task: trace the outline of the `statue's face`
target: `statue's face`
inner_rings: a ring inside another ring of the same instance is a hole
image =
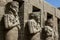
[[[40,23],[40,15],[34,15],[36,16],[35,20],[39,23]]]
[[[53,26],[53,20],[51,19],[48,20],[49,24],[49,25]]]
[[[12,5],[10,7],[14,12],[18,12],[18,10],[19,6],[17,2],[12,2]]]
[[[32,20],[33,18],[35,21],[40,23],[40,14],[33,13],[30,15]]]
[[[41,15],[37,16],[37,20],[40,24],[40,16]]]

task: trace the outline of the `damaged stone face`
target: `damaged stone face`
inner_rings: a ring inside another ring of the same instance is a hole
[[[5,39],[8,40],[18,40],[18,31],[20,28],[20,26],[18,14],[18,7],[19,9],[18,5],[19,7],[18,2],[14,1],[10,2],[11,5],[9,6],[10,8],[11,9],[7,12],[6,13],[4,16],[5,26],[5,27],[7,30],[6,34],[5,35]]]

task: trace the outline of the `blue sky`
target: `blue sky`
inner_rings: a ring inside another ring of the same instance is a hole
[[[60,0],[44,0],[46,1],[50,4],[56,7],[60,7]]]

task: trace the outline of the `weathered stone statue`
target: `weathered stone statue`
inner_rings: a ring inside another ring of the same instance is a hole
[[[5,37],[6,40],[18,40],[18,31],[20,28],[20,26],[18,14],[19,3],[15,1],[11,1],[13,2],[9,2],[7,6],[5,7],[7,7],[5,11],[6,11],[6,14],[4,15],[5,27],[7,30]],[[9,7],[9,8],[8,9],[8,7]]]
[[[40,19],[40,17],[38,13],[36,14],[35,13],[31,13],[29,17],[29,19],[26,26],[27,27],[26,30],[27,30],[27,34],[26,34],[27,38],[26,38],[27,40],[40,40],[40,31],[41,31],[40,23],[39,23],[40,21],[37,20]],[[38,14],[38,15],[37,15]]]
[[[54,34],[53,29],[53,22],[52,18],[51,18],[47,20],[45,24],[45,29],[44,27],[45,31],[45,35],[46,39],[44,40],[53,40],[53,32]]]

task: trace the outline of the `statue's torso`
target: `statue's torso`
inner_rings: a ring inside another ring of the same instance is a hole
[[[18,30],[17,26],[15,26],[12,28],[7,30],[6,36],[6,40],[17,40],[18,36]],[[10,14],[5,15],[8,17],[5,19],[10,19],[7,21],[11,21],[9,22],[13,24],[18,22],[15,21],[18,21],[18,17],[15,18],[14,15]],[[9,25],[10,25],[11,24],[6,24]],[[10,27],[11,26],[9,26],[9,27]],[[20,27],[20,26],[19,25],[19,27]]]

